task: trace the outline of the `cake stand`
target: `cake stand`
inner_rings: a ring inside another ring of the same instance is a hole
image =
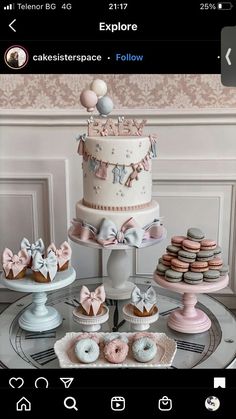
[[[23,279],[17,280],[8,280],[3,273],[1,277],[0,283],[11,290],[27,293],[32,293],[32,304],[23,313],[18,320],[21,328],[28,331],[40,332],[53,329],[59,326],[62,322],[62,317],[54,307],[46,306],[47,296],[47,292],[63,288],[70,284],[75,280],[76,276],[75,270],[71,267],[68,269],[57,273],[53,281],[49,283],[38,283],[33,280],[32,275],[32,271],[28,270],[26,275]]]
[[[134,286],[133,282],[129,281],[129,278],[131,274],[130,268],[129,257],[127,251],[135,248],[125,244],[116,244],[105,247],[97,243],[93,240],[82,240],[73,234],[73,226],[69,229],[68,234],[71,240],[81,245],[97,249],[102,249],[111,250],[111,252],[107,262],[108,279],[104,279],[104,285],[106,293],[107,298],[118,300],[122,300],[129,299]],[[163,234],[160,238],[156,239],[151,239],[144,241],[139,248],[143,248],[151,246],[161,242],[166,236],[166,229],[163,228]]]
[[[224,276],[217,281],[211,283],[204,281],[197,285],[188,284],[183,281],[176,283],[168,282],[162,277],[154,273],[154,281],[164,288],[183,294],[182,303],[183,301],[183,308],[175,310],[169,315],[168,321],[168,325],[170,328],[183,333],[201,333],[207,331],[211,326],[211,321],[205,312],[195,307],[197,300],[196,294],[205,293],[211,293],[222,289],[226,287],[229,281],[228,275]]]

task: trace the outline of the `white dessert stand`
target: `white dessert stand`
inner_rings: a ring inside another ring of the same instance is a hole
[[[101,314],[100,315],[92,316],[83,315],[79,310],[78,308],[77,308],[73,310],[73,320],[82,326],[82,330],[86,332],[92,332],[97,331],[101,329],[101,325],[106,322],[109,318],[109,311],[108,307],[104,306]]]
[[[108,259],[107,266],[108,278],[104,279],[103,283],[105,288],[107,298],[118,300],[122,300],[129,299],[134,286],[133,282],[129,281],[129,278],[131,274],[130,268],[129,257],[126,250],[132,250],[135,248],[128,245],[122,244],[110,245],[105,247],[96,242],[92,240],[83,241],[79,238],[73,234],[73,227],[71,227],[68,232],[68,234],[71,240],[81,245],[97,249],[112,250]],[[166,236],[166,229],[164,229],[163,235],[157,239],[151,239],[143,242],[139,248],[143,248],[151,246],[161,242]]]
[[[196,294],[203,293],[211,293],[217,291],[226,287],[229,281],[228,274],[215,282],[208,282],[204,281],[197,285],[188,284],[183,281],[176,283],[169,282],[164,279],[165,278],[154,273],[154,281],[164,288],[183,294],[183,308],[173,311],[169,316],[168,321],[168,325],[170,328],[183,333],[201,333],[207,331],[211,326],[211,321],[205,312],[195,307],[197,300]]]
[[[47,296],[47,292],[63,288],[72,283],[76,277],[76,272],[71,266],[69,269],[57,273],[53,281],[49,283],[37,283],[32,278],[32,271],[27,271],[27,275],[23,279],[13,280],[6,279],[4,274],[1,275],[0,283],[11,290],[27,293],[32,293],[32,303],[22,314],[19,319],[19,324],[21,328],[27,331],[34,331],[40,332],[53,329],[59,326],[62,322],[62,317],[54,307],[46,306]]]

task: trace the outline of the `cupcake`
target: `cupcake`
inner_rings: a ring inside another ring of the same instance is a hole
[[[69,260],[70,262],[72,252],[71,249],[70,244],[69,246],[68,242],[64,241],[60,246],[58,250],[53,242],[49,246],[47,250],[47,255],[51,250],[56,255],[57,259],[57,270],[59,271],[63,271],[69,268]]]
[[[33,277],[36,282],[43,283],[47,283],[51,282],[55,278],[57,271],[57,258],[54,252],[50,251],[47,257],[48,258],[43,258],[43,257],[40,252],[36,252],[33,257],[32,268],[33,273]]]
[[[44,253],[45,248],[43,240],[40,238],[34,243],[30,243],[28,239],[27,238],[23,238],[21,242],[21,249],[26,249],[27,252],[29,257],[29,262],[28,267],[30,267],[31,269],[34,254],[37,252],[39,252],[42,256]]]
[[[79,301],[81,305],[83,314],[89,316],[96,316],[102,313],[103,307],[104,307],[103,303],[105,302],[105,292],[104,285],[101,285],[95,289],[95,291],[90,292],[88,288],[86,286],[82,286],[80,294],[80,298]]]
[[[29,257],[27,251],[24,249],[19,251],[17,255],[14,255],[12,251],[10,249],[6,248],[5,249],[2,256],[2,263],[4,272],[7,279],[20,279],[24,277],[26,273],[27,268],[29,261]]]
[[[156,293],[153,287],[152,286],[148,287],[146,291],[142,292],[141,291],[136,285],[132,292],[131,297],[131,304],[133,308],[133,314],[136,316],[142,317],[149,316],[153,315],[156,311],[157,310],[156,303],[157,302]]]

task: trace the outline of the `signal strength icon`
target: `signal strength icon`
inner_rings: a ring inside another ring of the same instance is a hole
[[[14,8],[14,4],[12,3],[10,4],[9,4],[3,7],[4,10],[13,10]]]

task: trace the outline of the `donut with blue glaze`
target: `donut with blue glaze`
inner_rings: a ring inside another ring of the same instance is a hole
[[[100,353],[100,349],[98,344],[94,339],[90,338],[83,338],[85,339],[80,339],[75,345],[75,349],[74,347],[76,357],[77,357],[80,362],[83,363],[87,364],[95,362],[99,357]]]
[[[142,337],[133,341],[132,348],[132,352],[133,356],[136,361],[145,363],[150,361],[156,356],[157,350],[157,346],[154,340],[148,337]]]

